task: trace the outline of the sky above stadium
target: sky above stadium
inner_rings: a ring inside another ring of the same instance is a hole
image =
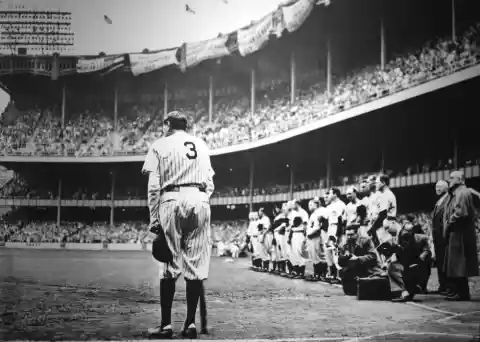
[[[45,8],[55,8],[72,11],[72,26],[75,33],[75,54],[97,54],[102,51],[108,54],[131,52],[139,52],[146,48],[154,50],[179,46],[184,42],[198,41],[215,37],[220,33],[227,33],[242,27],[272,11],[285,0],[9,0],[0,0],[0,3],[21,3],[27,6],[35,6],[39,9]],[[186,3],[195,13],[187,12],[185,9]],[[104,18],[104,14],[111,19],[112,24],[108,24]]]

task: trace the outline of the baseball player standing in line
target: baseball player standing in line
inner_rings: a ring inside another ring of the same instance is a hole
[[[369,225],[369,215],[368,211],[370,200],[369,198],[370,192],[367,178],[362,180],[359,185],[360,193],[362,197],[359,201],[357,208],[357,222],[360,226],[358,230],[358,235],[364,237],[369,237],[368,233]]]
[[[291,218],[293,219],[291,222],[291,230],[292,234],[291,241],[291,261],[293,268],[292,278],[299,279],[304,278],[306,260],[303,256],[303,245],[305,241],[305,232],[309,217],[307,212],[303,209],[298,201],[294,199],[293,204],[293,208]],[[298,224],[295,222],[298,221]]]
[[[276,241],[276,255],[278,266],[278,273],[286,273],[286,248],[287,243],[286,242],[285,233],[288,223],[287,212],[288,210],[287,203],[283,203],[280,213],[275,217],[273,225],[274,227],[274,237]]]
[[[264,208],[259,209],[259,222],[261,222],[263,226],[264,231],[263,240],[263,267],[266,272],[270,272],[270,262],[272,262],[272,271],[274,270],[274,266],[276,261],[276,257],[275,248],[276,241],[274,238],[274,233],[271,226],[271,222],[269,217],[264,213]]]
[[[338,283],[338,272],[339,268],[338,263],[338,245],[343,234],[344,234],[343,229],[346,219],[346,205],[340,198],[341,194],[339,188],[331,188],[328,193],[328,200],[329,204],[327,208],[328,212],[328,238],[326,246],[326,257],[329,270],[329,275],[333,283]]]
[[[261,260],[258,255],[258,225],[255,211],[249,214],[249,220],[250,220],[247,232],[248,242],[250,242],[252,254],[252,265],[251,270],[257,270],[261,268]]]
[[[371,225],[377,219],[378,215],[378,195],[376,181],[377,175],[372,175],[368,177],[369,194],[368,201],[368,206],[367,211],[369,216],[368,219]],[[376,235],[370,235],[376,247],[378,245],[378,240],[376,237]],[[372,232],[368,233],[372,234]]]
[[[390,238],[390,234],[386,231],[394,231],[398,232],[400,228],[396,218],[397,212],[397,203],[396,198],[392,191],[389,188],[389,184],[390,178],[384,174],[379,174],[376,179],[377,195],[377,207],[376,211],[377,213],[376,218],[372,223],[371,234],[375,237],[374,241],[377,246]]]
[[[148,174],[148,199],[150,215],[150,225],[162,228],[173,259],[170,263],[159,263],[161,320],[160,326],[147,330],[150,336],[161,339],[173,338],[173,331],[171,320],[171,313],[175,290],[176,281],[183,271],[186,284],[187,313],[182,335],[191,339],[196,338],[195,315],[200,295],[204,291],[203,281],[208,278],[212,247],[210,219],[211,213],[209,199],[214,190],[213,178],[214,174],[210,159],[210,152],[205,142],[187,133],[187,118],[182,114],[175,111],[168,114],[164,122],[164,136],[153,143],[147,154],[142,171]]]
[[[325,255],[321,237],[322,227],[323,226],[325,230],[328,223],[325,209],[318,196],[309,202],[309,209],[311,213],[308,223],[306,232],[307,244],[307,248],[310,260],[313,264],[313,276],[304,279],[308,281],[319,281],[325,273],[326,269]]]

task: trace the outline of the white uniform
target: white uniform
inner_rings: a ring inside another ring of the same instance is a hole
[[[213,178],[214,172],[211,166],[210,151],[204,141],[183,131],[179,131],[157,140],[152,144],[146,156],[142,171],[149,174],[148,189],[148,201],[150,213],[150,224],[156,226],[160,224],[165,234],[166,240],[173,256],[173,261],[167,264],[159,262],[160,278],[177,279],[183,271],[185,279],[192,280],[203,280],[208,278],[212,245],[210,221],[210,210],[209,199],[214,189]]]
[[[302,207],[297,210],[293,210],[289,216],[291,229],[293,232],[290,248],[290,260],[293,266],[305,266],[306,261],[304,255],[304,247],[305,237],[304,232],[309,219],[308,214]],[[295,217],[300,217],[302,220],[302,224],[297,228],[292,227]]]
[[[396,198],[392,191],[388,188],[386,188],[382,191],[378,192],[377,201],[377,212],[379,213],[385,210],[387,211],[387,218],[383,222],[382,226],[377,231],[377,236],[380,243],[389,240],[392,236],[386,231],[390,228],[396,229],[398,233],[400,229],[399,223],[395,220],[397,215],[397,207]]]
[[[247,232],[247,235],[250,236],[250,242],[252,246],[252,255],[254,259],[257,259],[259,254],[258,247],[258,225],[257,221],[252,219],[249,224]]]
[[[328,266],[337,265],[337,268],[339,268],[337,264],[338,262],[338,253],[337,249],[330,246],[328,239],[332,236],[337,239],[337,246],[340,242],[337,238],[338,224],[338,220],[340,216],[344,222],[346,219],[346,206],[344,202],[338,199],[328,205],[327,209],[328,219],[329,222],[327,236],[327,240],[325,241],[326,259]]]
[[[356,200],[356,203],[350,202],[346,205],[346,225],[349,226],[353,224],[357,219],[357,209],[360,204],[359,200]]]
[[[259,219],[258,224],[263,224],[263,229],[261,235],[260,246],[259,244],[260,252],[260,258],[264,261],[272,261],[273,239],[273,233],[268,231],[270,227],[270,219],[265,214]]]
[[[321,217],[327,218],[326,215],[326,210],[323,206],[313,211],[309,219],[306,232],[307,236],[307,247],[309,258],[315,265],[325,260],[324,246],[323,244],[321,231],[320,220]],[[316,236],[309,238],[308,235],[315,234]]]
[[[328,230],[328,236],[332,236],[336,237],[338,228],[338,221],[339,217],[341,217],[343,222],[345,222],[346,218],[346,206],[344,202],[339,199],[337,199],[337,200],[333,202],[327,207],[328,213],[328,219],[329,223]]]
[[[282,234],[280,234],[280,230],[284,229],[286,230],[285,224],[283,224],[283,225],[276,228],[275,227],[274,236],[277,243],[276,248],[276,261],[285,261],[287,257],[286,250],[287,250],[287,246],[286,233]],[[275,219],[275,221],[285,218],[285,214],[279,214]]]
[[[367,232],[369,228],[368,224],[369,222],[369,212],[370,198],[368,197],[364,197],[358,202],[358,206],[362,205],[365,207],[366,211],[366,216],[364,224],[361,225],[358,231],[358,234],[363,237],[369,237]]]

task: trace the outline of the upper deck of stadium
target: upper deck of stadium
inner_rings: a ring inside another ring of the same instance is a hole
[[[141,161],[150,143],[161,135],[162,114],[174,109],[186,112],[191,119],[193,131],[206,140],[216,155],[243,151],[274,143],[444,87],[475,77],[480,73],[480,51],[477,47],[480,26],[475,17],[477,2],[457,1],[453,13],[449,1],[426,1],[416,5],[413,14],[408,1],[385,8],[379,0],[366,1],[361,4],[344,0],[336,0],[328,7],[310,5],[309,1],[302,0],[280,8],[246,28],[199,43],[187,43],[177,48],[159,51],[111,56],[80,57],[3,57],[0,61],[2,80],[11,90],[15,105],[4,114],[7,125],[1,127],[0,154],[4,162],[108,162]],[[288,11],[302,4],[306,6],[296,9],[307,18],[303,24],[288,17]],[[245,38],[247,34],[255,36],[256,44]],[[34,78],[31,74],[49,76]]]

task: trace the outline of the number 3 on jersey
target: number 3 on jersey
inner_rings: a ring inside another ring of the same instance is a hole
[[[189,151],[186,155],[186,157],[190,160],[196,159],[197,157],[197,152],[195,144],[192,142],[185,142],[184,145],[186,147],[190,150]]]

